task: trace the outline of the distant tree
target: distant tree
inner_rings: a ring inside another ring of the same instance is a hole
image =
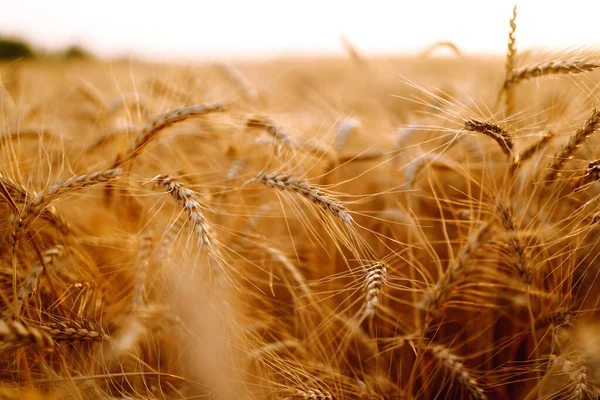
[[[64,53],[64,58],[69,59],[87,59],[92,58],[92,57],[91,53],[82,47],[78,45],[74,45],[66,49]]]
[[[10,60],[18,58],[31,58],[35,56],[34,52],[31,47],[26,41],[16,38],[12,38],[0,37],[0,60]]]

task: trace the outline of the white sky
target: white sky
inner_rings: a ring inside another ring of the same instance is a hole
[[[120,0],[0,0],[0,34],[24,36],[38,46],[53,50],[75,43],[85,45],[100,55],[111,56],[131,53],[155,59],[172,58],[183,60],[207,58],[256,57],[294,53],[341,53],[340,35],[344,33],[361,52],[375,54],[417,51],[438,40],[450,40],[466,52],[504,53],[514,0],[381,1],[295,0],[270,1],[266,0],[152,1]],[[549,1],[528,0],[518,2],[517,48],[542,47],[553,50],[600,45],[600,1]]]

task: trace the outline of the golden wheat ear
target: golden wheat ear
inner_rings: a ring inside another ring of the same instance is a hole
[[[547,186],[556,180],[561,175],[561,171],[569,160],[573,158],[575,153],[584,142],[593,134],[600,129],[600,110],[594,109],[584,125],[580,128],[570,137],[568,141],[554,157],[549,167],[544,180]]]
[[[516,4],[513,9],[513,14],[510,20],[510,28],[508,39],[507,51],[505,69],[505,83],[509,78],[511,73],[515,68],[517,54],[515,33],[517,26],[516,24],[517,10]],[[506,87],[506,84],[499,95],[505,94],[505,117],[510,117],[514,111],[514,91],[512,87]]]
[[[539,77],[554,75],[574,75],[592,71],[600,67],[599,63],[589,61],[584,59],[575,61],[556,60],[545,62],[536,63],[512,70],[508,75],[505,81],[504,86],[505,89],[512,87],[523,81]]]

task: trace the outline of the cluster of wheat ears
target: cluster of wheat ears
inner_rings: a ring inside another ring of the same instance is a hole
[[[282,60],[260,65],[182,67],[116,63],[110,66],[92,62],[64,64],[18,62],[3,66],[0,93],[1,198],[0,319],[0,397],[42,399],[444,399],[592,399],[600,396],[599,254],[600,180],[598,88],[594,55],[578,52],[529,61],[533,53],[516,54],[516,7],[511,20],[505,74],[496,59],[479,60],[460,55],[446,59],[419,58],[396,60],[367,60],[347,41],[350,60]]]

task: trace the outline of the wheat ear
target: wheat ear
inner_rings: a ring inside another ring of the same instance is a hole
[[[269,187],[284,191],[288,191],[296,193],[305,198],[318,205],[325,210],[329,212],[347,224],[352,224],[353,220],[346,208],[335,199],[306,182],[289,175],[274,173],[260,173],[257,177],[253,178],[250,182],[254,181],[262,183]]]
[[[27,299],[36,288],[38,284],[39,278],[43,271],[44,267],[49,267],[54,263],[55,259],[61,256],[64,250],[63,246],[56,246],[47,250],[43,254],[43,258],[42,263],[38,261],[34,267],[33,266],[20,286],[17,295],[17,305],[19,311]]]
[[[579,128],[575,133],[563,147],[560,152],[555,155],[547,173],[545,179],[547,185],[551,184],[560,174],[560,170],[563,168],[567,161],[571,159],[576,151],[593,133],[600,129],[600,111],[595,108],[583,127]]]
[[[48,333],[54,341],[58,342],[65,341],[102,341],[111,339],[108,335],[88,321],[63,320],[59,322],[50,323],[40,326],[40,329]]]
[[[469,261],[476,251],[486,243],[491,233],[492,222],[485,224],[469,236],[466,243],[462,247],[459,252],[458,257],[451,261],[447,269],[438,279],[435,285],[426,291],[417,306],[422,309],[427,313],[428,319],[437,316],[441,311],[442,307],[446,302],[452,289],[455,285],[458,277],[468,270],[468,265]]]
[[[188,214],[194,230],[198,237],[198,243],[201,248],[205,248],[212,249],[213,238],[209,224],[202,211],[201,201],[193,191],[183,186],[173,178],[166,175],[160,175],[153,179],[159,185],[163,187]]]
[[[174,124],[192,117],[198,117],[213,113],[224,112],[228,110],[227,104],[223,103],[209,103],[202,105],[198,105],[176,109],[157,117],[148,123],[137,136],[130,150],[126,156],[121,158],[117,158],[113,164],[113,168],[119,167],[127,162],[132,161],[142,153],[147,145],[155,139],[161,131]]]
[[[65,180],[59,180],[38,193],[28,202],[27,202],[20,215],[14,219],[14,229],[12,239],[14,244],[18,241],[21,235],[28,227],[36,216],[42,213],[42,211],[48,207],[51,202],[64,195],[83,188],[107,182],[113,180],[121,175],[121,169],[111,169],[72,177]]]
[[[503,227],[511,236],[508,241],[507,245],[510,251],[515,257],[515,268],[519,274],[525,281],[527,283],[531,283],[533,279],[532,277],[525,245],[519,235],[519,228],[515,219],[512,207],[504,202],[499,200],[496,207],[497,212],[499,215]]]
[[[387,270],[385,265],[381,262],[377,262],[367,268],[365,288],[365,310],[364,314],[365,318],[373,316],[377,307],[379,306],[381,294],[387,279]]]
[[[230,64],[221,64],[216,65],[219,70],[237,87],[242,94],[245,99],[251,103],[255,103],[259,101],[259,96],[258,92],[241,73]]]
[[[464,124],[465,130],[481,133],[494,139],[498,144],[502,150],[508,157],[512,156],[513,143],[510,135],[499,126],[491,123],[474,120],[467,120]]]
[[[519,168],[522,163],[528,160],[535,155],[539,151],[543,150],[554,136],[551,132],[543,135],[540,139],[528,147],[526,149],[513,159],[513,163],[510,169],[514,171]]]
[[[573,190],[576,191],[580,190],[583,187],[593,182],[600,180],[600,159],[589,162],[588,167],[587,167],[584,174],[579,177],[573,184]]]
[[[504,88],[509,88],[523,81],[537,77],[560,74],[568,74],[572,75],[592,71],[597,68],[600,68],[600,64],[584,60],[571,61],[559,60],[553,60],[555,61],[542,62],[536,63],[523,67],[512,70],[508,75],[504,84]]]
[[[443,364],[463,387],[467,390],[472,398],[478,400],[487,400],[487,397],[484,392],[480,387],[477,381],[455,354],[454,354],[447,348],[441,345],[435,345],[430,347],[430,350],[434,357],[441,361]]]
[[[17,321],[8,321],[0,320],[0,340],[6,347],[19,347],[32,345],[33,346],[43,350],[52,350],[54,346],[54,343],[51,337],[44,331],[35,327],[29,326]]]
[[[513,14],[510,20],[510,28],[508,39],[506,62],[505,71],[505,82],[509,79],[510,74],[514,69],[515,67],[517,51],[515,43],[516,39],[515,35],[516,29],[517,6],[515,5],[513,9]],[[512,87],[505,87],[504,89],[505,93],[505,115],[508,117],[512,115],[514,110],[514,91]]]
[[[268,134],[276,140],[278,140],[281,144],[279,148],[279,152],[281,150],[281,146],[289,147],[291,144],[290,136],[279,126],[272,120],[264,117],[253,117],[247,120],[246,125],[249,128],[261,128]]]
[[[149,260],[152,252],[152,235],[149,234],[142,236],[137,259],[137,267],[132,308],[134,312],[142,305],[144,288],[148,271]]]

